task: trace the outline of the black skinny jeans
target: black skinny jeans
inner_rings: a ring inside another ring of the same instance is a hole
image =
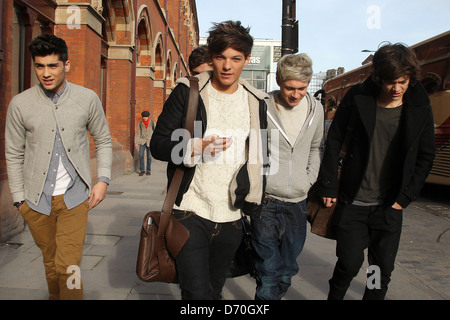
[[[242,235],[242,223],[240,219],[234,222],[222,223],[216,223],[201,217],[192,212],[184,211],[174,210],[174,215],[189,231],[189,239],[183,247],[176,259],[178,278],[180,284],[182,297],[183,300],[218,300],[222,299],[222,291],[231,262],[241,241]]]
[[[402,210],[397,210],[390,207],[373,206],[339,205],[336,209],[336,214],[334,222],[334,226],[337,238],[337,244],[336,253],[338,258],[332,278],[329,280],[330,288],[328,299],[332,300],[337,299],[343,299],[348,288],[353,278],[357,275],[364,260],[364,250],[368,247],[368,259],[369,265],[374,265],[380,267],[380,279],[381,289],[374,288],[370,290],[367,285],[362,299],[374,299],[381,300],[385,297],[390,279],[398,249],[400,239],[402,224]]]

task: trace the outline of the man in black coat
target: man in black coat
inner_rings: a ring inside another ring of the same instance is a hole
[[[432,165],[435,153],[434,142],[434,121],[428,96],[418,80],[420,67],[413,51],[401,44],[389,44],[380,48],[375,54],[373,60],[373,73],[365,82],[350,89],[339,106],[327,137],[326,148],[319,175],[319,192],[326,206],[337,203],[336,213],[333,223],[337,241],[336,253],[338,258],[330,284],[328,299],[343,299],[352,279],[357,275],[364,260],[364,250],[368,247],[368,259],[373,271],[373,282],[368,281],[363,299],[384,299],[393,269],[400,239],[403,209],[417,198]],[[338,179],[339,153],[347,132],[351,137],[348,151]]]

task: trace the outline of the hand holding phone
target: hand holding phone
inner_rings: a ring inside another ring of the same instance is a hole
[[[217,145],[222,144],[229,142],[227,141],[232,139],[232,136],[230,135],[221,135],[217,136],[213,143]]]

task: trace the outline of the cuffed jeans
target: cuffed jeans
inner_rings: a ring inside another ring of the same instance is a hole
[[[286,293],[291,284],[291,278],[298,273],[299,269],[296,260],[303,248],[306,237],[306,227],[307,223],[306,212],[306,200],[296,203],[286,202],[267,197],[264,201],[261,216],[260,218],[251,217],[252,226],[253,242],[254,249],[262,260],[256,266],[256,273],[255,277],[257,285],[255,299],[270,300],[280,300]]]
[[[390,279],[399,245],[402,225],[402,210],[398,210],[391,207],[373,206],[338,205],[334,222],[334,226],[336,231],[337,241],[336,254],[338,258],[332,277],[329,281],[330,287],[328,298],[330,300],[339,300],[343,299],[352,280],[359,272],[364,260],[364,250],[368,247],[368,261],[370,266],[378,266],[380,271],[379,279],[380,287],[378,290],[375,286],[371,290],[367,285],[362,299],[374,299],[381,300],[385,297]]]
[[[174,217],[184,225],[189,231],[189,238],[181,250],[176,258],[177,272],[183,300],[218,300],[222,299],[222,291],[231,262],[241,241],[242,235],[242,223],[240,219],[234,222],[222,223],[216,223],[201,217],[192,212],[186,211],[174,210]]]
[[[152,160],[150,148],[149,146],[148,148],[146,144],[142,145],[139,145],[139,155],[140,165],[140,169],[141,173],[143,171],[150,172],[151,170],[151,158]],[[145,159],[145,152],[146,154],[146,162]]]
[[[80,266],[87,223],[88,211],[88,200],[69,211],[64,202],[64,195],[60,195],[52,197],[52,210],[50,216],[39,213],[31,209],[25,202],[20,209],[21,214],[28,225],[35,242],[42,252],[50,300],[80,300],[83,296],[82,282],[78,272],[68,269],[69,266]],[[68,279],[71,283],[68,288]],[[77,276],[77,279],[69,279]]]

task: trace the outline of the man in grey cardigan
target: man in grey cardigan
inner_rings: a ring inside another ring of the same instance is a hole
[[[252,217],[253,239],[254,248],[262,260],[256,267],[256,299],[273,300],[279,300],[285,295],[291,283],[291,279],[298,271],[296,260],[302,250],[306,237],[306,201],[308,190],[315,181],[317,177],[320,165],[320,148],[323,135],[323,124],[324,118],[322,105],[307,92],[307,88],[312,77],[312,60],[305,54],[283,56],[278,62],[276,78],[280,90],[269,93],[270,99],[268,106],[268,131],[270,158],[270,172],[267,178],[266,194],[262,210],[261,217]]]
[[[100,100],[93,91],[66,81],[65,75],[70,69],[67,46],[64,40],[53,35],[44,34],[35,38],[29,46],[34,64],[35,71],[39,84],[19,94],[12,99],[8,108],[5,132],[5,151],[10,189],[14,203],[27,223],[35,242],[42,252],[49,292],[49,299],[82,299],[82,285],[79,266],[84,243],[88,211],[96,206],[105,198],[107,187],[111,178],[112,148],[109,130]],[[96,147],[98,181],[92,186],[90,165],[89,132],[92,136]]]

